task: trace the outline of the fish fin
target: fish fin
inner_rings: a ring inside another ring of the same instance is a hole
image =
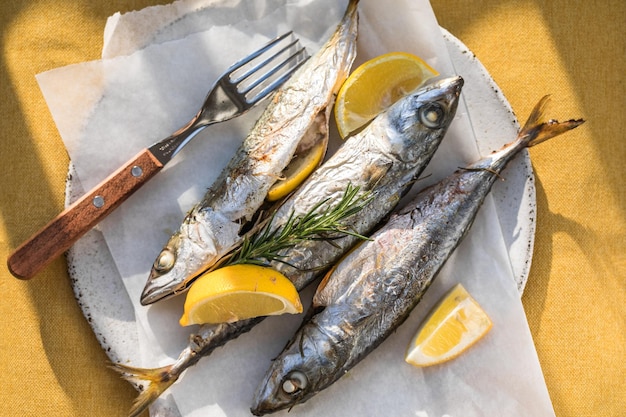
[[[116,363],[108,366],[117,372],[126,380],[135,386],[139,388],[140,392],[133,403],[129,412],[129,417],[137,417],[144,411],[166,390],[178,379],[178,376],[171,374],[172,365],[151,369],[134,367]]]
[[[536,145],[563,133],[575,128],[584,123],[584,119],[573,119],[562,122],[554,120],[545,120],[545,110],[550,100],[550,96],[546,95],[540,100],[534,108],[525,124],[518,134],[518,138],[525,146],[530,147]]]
[[[353,13],[356,8],[357,8],[359,1],[360,0],[349,0],[349,3],[347,9],[347,13]]]
[[[340,257],[340,259],[327,271],[318,285],[312,300],[312,305],[315,307],[324,307],[328,305],[329,296],[327,292],[331,289],[325,290],[332,274],[334,273],[337,267],[341,263],[365,241],[361,240],[356,243],[356,244]]]

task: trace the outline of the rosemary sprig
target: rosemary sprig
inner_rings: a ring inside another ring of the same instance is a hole
[[[336,205],[326,205],[330,199],[326,199],[318,203],[302,216],[295,216],[293,211],[284,225],[276,228],[272,227],[274,214],[264,227],[251,235],[244,238],[243,242],[220,266],[245,263],[249,264],[266,265],[273,261],[284,262],[280,252],[307,240],[331,240],[348,235],[363,239],[368,238],[353,231],[343,223],[345,219],[359,212],[372,198],[369,192],[359,194],[360,188],[349,183],[342,197]]]

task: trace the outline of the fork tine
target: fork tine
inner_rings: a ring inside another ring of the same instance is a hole
[[[299,62],[270,84],[264,88],[256,95],[250,99],[246,98],[246,100],[249,104],[253,104],[261,100],[271,93],[280,85],[291,76],[291,74],[303,65],[310,57],[306,55],[305,59]],[[272,72],[276,72],[279,68],[284,66],[287,62],[291,60],[299,54],[295,54],[292,56],[282,64],[273,70]],[[257,86],[261,82],[267,79],[267,76],[263,76],[264,79],[255,83]],[[254,88],[249,88],[242,94],[246,94]],[[303,47],[299,52],[304,51],[306,52]]]
[[[265,74],[261,76],[245,88],[241,93],[246,94],[248,93],[282,69],[296,60],[301,56],[304,57],[303,62],[309,57],[306,53],[306,49],[303,47],[297,51],[278,65],[277,65]],[[298,62],[295,66],[299,66],[302,63]]]
[[[232,65],[227,71],[227,73],[232,72],[245,65],[269,50],[275,45],[280,42],[284,39],[293,34],[293,31],[289,31],[277,37],[269,42],[261,48],[243,58]]]
[[[284,52],[288,50],[298,43],[300,40],[296,39],[275,53],[253,67],[249,69],[244,73],[235,79],[231,79],[231,82],[236,84],[244,80],[274,60]],[[301,51],[297,51],[296,54],[300,52]]]

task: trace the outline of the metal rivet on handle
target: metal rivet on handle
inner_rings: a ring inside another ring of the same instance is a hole
[[[98,195],[94,197],[92,203],[96,208],[100,208],[104,206],[105,202],[104,197]]]
[[[136,165],[131,168],[131,175],[134,177],[140,177],[143,173],[143,169],[139,166]]]

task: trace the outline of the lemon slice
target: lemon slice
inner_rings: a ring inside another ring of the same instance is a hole
[[[276,201],[286,196],[298,187],[320,164],[326,152],[327,144],[327,140],[319,140],[307,149],[301,151],[292,159],[282,174],[282,178],[277,181],[270,189],[266,197],[267,201]]]
[[[342,138],[366,124],[382,111],[427,80],[440,74],[419,57],[408,53],[400,52],[391,52],[374,58],[360,65],[347,79],[339,90],[334,110],[337,127]]]
[[[437,364],[454,358],[466,350],[485,335],[492,328],[492,322],[480,306],[465,289],[461,284],[457,284],[437,305],[420,327],[409,345],[405,358],[406,363],[422,367]]]
[[[260,316],[277,315],[287,313],[296,314],[302,312],[303,308],[296,288],[285,276],[270,268],[254,265],[247,265],[239,264],[221,268],[207,273],[198,278],[188,292],[184,306],[184,312],[179,322],[183,326],[195,324],[232,322]]]

